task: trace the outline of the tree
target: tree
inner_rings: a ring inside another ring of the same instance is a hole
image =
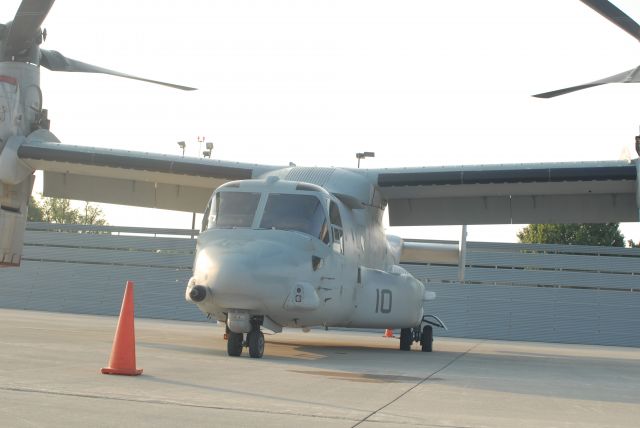
[[[42,208],[32,195],[30,195],[29,203],[28,208],[28,215],[27,220],[33,222],[43,222],[43,213]]]
[[[79,215],[79,211],[71,207],[71,202],[69,199],[57,198],[44,198],[42,203],[43,215],[43,221],[51,223],[66,224],[78,224]]]
[[[89,202],[85,202],[84,214],[79,216],[79,221],[81,224],[94,225],[107,225],[106,219],[103,218],[104,213],[101,209],[96,206],[91,205]]]
[[[42,203],[38,203],[32,195],[30,199],[28,215],[28,221],[38,221],[63,224],[108,225],[101,209],[86,202],[83,211],[73,208],[70,199],[42,197]]]
[[[517,235],[521,243],[537,243],[556,244],[579,245],[611,246],[624,247],[624,237],[619,230],[619,223],[605,223],[603,224],[531,224],[520,231]]]

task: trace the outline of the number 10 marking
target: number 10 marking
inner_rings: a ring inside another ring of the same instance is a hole
[[[386,314],[391,312],[392,304],[392,294],[391,290],[387,289],[376,289],[376,308],[375,312],[378,313],[378,312]]]

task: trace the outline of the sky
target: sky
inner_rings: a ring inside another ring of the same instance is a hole
[[[396,1],[362,0],[245,0],[223,1],[201,0],[113,0],[109,1],[57,0],[44,24],[48,37],[42,48],[57,50],[71,58],[134,75],[197,87],[199,91],[185,92],[109,76],[41,71],[41,84],[53,131],[63,143],[178,154],[177,141],[187,141],[186,155],[197,156],[203,151],[197,141],[199,135],[214,143],[213,158],[278,165],[356,167],[355,152],[374,151],[377,157],[361,162],[366,168],[600,160],[635,158],[634,139],[640,127],[640,85],[607,85],[549,100],[534,99],[529,95],[600,79],[637,66],[640,58],[638,42],[578,0]],[[189,228],[191,214],[103,205],[109,224]],[[520,226],[469,226],[469,240],[514,242]],[[408,238],[458,239],[460,227],[422,228],[390,228],[388,232]],[[615,4],[635,19],[640,19],[640,4],[630,0],[617,0]],[[2,22],[11,20],[20,0],[4,0]],[[639,224],[622,224],[625,237],[640,240]]]

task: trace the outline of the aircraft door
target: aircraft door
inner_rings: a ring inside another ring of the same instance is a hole
[[[335,254],[344,255],[344,233],[343,226],[339,210],[339,208],[335,202],[331,200],[330,205],[330,220],[332,240],[332,248]]]
[[[342,220],[337,202],[331,201],[329,209],[330,237],[331,236],[330,244],[331,250],[327,262],[327,268],[324,277],[331,277],[326,282],[327,288],[331,288],[330,299],[326,303],[331,306],[332,319],[335,319],[337,314],[347,316],[349,312],[351,303],[350,298],[352,294],[345,278],[345,237]]]

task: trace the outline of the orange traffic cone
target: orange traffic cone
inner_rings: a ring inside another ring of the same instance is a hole
[[[127,281],[123,301],[115,335],[108,367],[101,370],[102,374],[113,374],[134,376],[142,373],[143,369],[136,369],[135,342],[134,319],[134,285],[132,281]]]
[[[388,338],[392,338],[394,337],[392,329],[386,329],[383,337]]]

